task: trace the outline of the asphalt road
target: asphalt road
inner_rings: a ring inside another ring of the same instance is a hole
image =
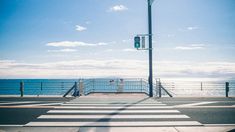
[[[189,116],[193,119],[198,121],[203,124],[235,124],[235,107],[231,108],[229,107],[231,106],[235,106],[235,98],[214,98],[216,97],[208,98],[194,98],[186,97],[183,97],[179,98],[157,98],[156,100],[160,101],[170,106],[177,106],[187,104],[194,104],[202,102],[208,102],[208,105],[207,103],[198,105],[195,105],[198,107],[192,108],[188,107],[184,108],[177,108],[179,111]],[[214,106],[210,108],[206,107],[202,107],[204,106]],[[221,106],[225,106],[223,108],[219,107]]]
[[[75,98],[70,97],[72,98],[68,98],[48,97],[22,97],[24,98],[18,97],[0,97],[0,125],[23,125],[31,121],[36,119],[39,116],[46,113],[48,110],[53,109],[51,106],[56,106],[60,104],[61,103],[67,102]]]
[[[190,117],[190,118],[203,124],[229,125],[235,125],[235,98],[155,98],[156,101],[161,102],[169,106],[173,106],[177,110],[186,115]],[[41,115],[46,114],[47,111],[52,110],[54,106],[58,106],[62,103],[70,101],[75,98],[39,98],[15,98],[17,97],[12,98],[0,97],[0,125],[23,125],[29,122],[34,121]]]

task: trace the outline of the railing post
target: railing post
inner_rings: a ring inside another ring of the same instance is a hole
[[[80,79],[79,82],[79,96],[82,96],[83,95],[83,91],[84,87],[82,79]]]
[[[201,83],[201,90],[202,92],[202,88],[203,86],[201,81]]]
[[[92,91],[95,92],[95,79],[92,80],[92,85],[93,87]]]
[[[229,82],[227,82],[226,81],[225,86],[226,97],[228,97],[229,87]]]
[[[64,82],[61,82],[61,91],[63,91],[64,86]]]
[[[142,81],[143,81],[141,77],[141,92],[144,90],[142,90],[143,88],[143,82]]]
[[[74,91],[73,96],[75,96],[75,98],[78,94],[77,82],[75,82],[74,87]]]
[[[20,89],[21,97],[23,97],[24,93],[24,82],[22,80],[20,83]]]
[[[159,78],[159,97],[161,97],[162,96],[161,91],[161,82]]]
[[[43,82],[41,82],[41,92],[43,89]]]

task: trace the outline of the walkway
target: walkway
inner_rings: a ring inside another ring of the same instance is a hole
[[[189,114],[181,107],[186,107],[186,109],[191,109],[192,106],[208,104],[208,101],[204,104],[203,102],[199,103],[192,102],[192,105],[184,105],[176,104],[172,105],[167,102],[174,102],[167,99],[158,99],[150,98],[143,94],[91,94],[91,95],[73,99],[72,100],[60,103],[55,102],[55,106],[51,101],[48,105],[54,105],[52,106],[40,106],[49,109],[29,122],[17,127],[17,126],[12,127],[0,126],[3,130],[16,131],[53,131],[88,132],[123,132],[127,131],[144,132],[142,131],[149,132],[163,131],[174,132],[186,132],[190,131],[192,132],[196,131],[217,132],[228,131],[234,129],[235,127],[234,125],[222,126],[217,125],[213,126],[208,126],[197,120],[197,118],[193,117],[194,115],[190,113]],[[234,101],[232,99],[229,103],[234,105]],[[178,99],[177,103],[184,101]],[[214,101],[210,100],[209,105]],[[35,107],[34,105],[31,107]]]
[[[145,126],[143,127],[152,126],[201,126],[202,124],[196,121],[193,121],[189,116],[182,114],[177,110],[172,107],[162,103],[154,100],[146,96],[136,94],[128,97],[127,95],[123,94],[114,94],[110,99],[110,95],[100,95],[95,94],[95,96],[90,96],[78,98],[71,101],[60,106],[55,107],[55,109],[47,111],[47,114],[39,116],[37,120],[26,124],[26,126],[77,126],[82,127],[86,126],[104,127],[111,127],[115,126],[122,127],[138,127]]]

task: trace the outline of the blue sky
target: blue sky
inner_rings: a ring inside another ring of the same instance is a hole
[[[68,78],[91,77],[108,77],[112,76],[125,77],[147,77],[148,73],[148,51],[136,51],[133,46],[133,38],[136,34],[147,33],[147,0],[58,0],[0,0],[0,78]],[[164,78],[234,78],[235,76],[235,17],[235,0],[155,0],[152,6],[153,22],[153,44],[154,76]]]

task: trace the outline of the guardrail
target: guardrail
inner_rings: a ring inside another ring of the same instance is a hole
[[[148,94],[148,84],[147,80],[140,78],[136,78],[130,79],[132,78],[124,79],[120,78],[112,79],[104,78],[106,79],[99,78],[95,78],[97,79],[93,79],[65,80],[43,80],[39,79],[27,80],[0,80],[0,95],[19,95],[23,97],[25,95],[34,95],[38,96],[49,95],[60,95],[64,97],[68,96],[69,95],[74,96],[87,95],[91,93],[100,93],[98,92],[107,93],[124,93],[122,92],[129,93],[144,93]]]
[[[0,95],[21,95],[19,96],[30,95],[42,96],[45,95],[60,95],[65,97],[69,95],[74,96],[87,95],[91,93],[144,93],[148,94],[149,92],[148,80],[141,78],[116,78],[112,79],[108,78],[97,78],[95,79],[81,79],[77,80],[73,79],[63,80],[48,80],[44,79],[44,80],[39,79],[31,80],[0,80]],[[225,82],[218,82],[213,81],[209,82],[191,81],[164,81],[157,79],[154,85],[153,94],[157,97],[167,96],[172,97],[193,96],[202,97],[219,96],[224,97],[235,96],[235,81]]]
[[[83,80],[84,91],[82,92],[86,95],[92,93],[144,93],[148,94],[148,84],[146,80],[141,78],[129,79],[124,79],[120,78],[122,79],[87,79]]]
[[[28,81],[26,80],[22,81],[18,80],[1,80],[0,83],[0,95],[18,95],[22,96],[27,95],[33,95],[37,96],[48,95],[64,95],[64,93],[74,85],[75,81],[69,80],[68,81],[64,80],[65,81],[57,80],[45,80],[41,81],[40,79],[38,80],[32,80]]]
[[[163,89],[166,89],[168,93],[175,97],[189,96],[208,97],[218,97],[216,96],[224,97],[235,96],[235,81],[224,82],[208,81],[203,81],[205,82],[199,81],[160,81],[161,84]],[[165,96],[166,94],[167,93],[162,93],[158,95],[161,96],[161,95]]]

